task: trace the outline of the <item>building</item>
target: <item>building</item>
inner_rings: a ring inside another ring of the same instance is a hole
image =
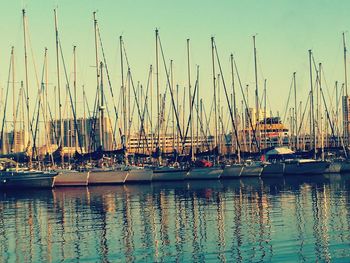
[[[103,123],[100,122],[100,118],[78,118],[75,124],[73,119],[66,119],[62,120],[63,131],[62,138],[62,147],[68,147],[80,150],[79,146],[81,146],[84,152],[97,149],[98,147],[103,146],[103,149],[107,150],[111,150],[115,148],[115,141],[113,137],[112,126],[110,120],[105,116]],[[51,144],[60,145],[61,126],[59,121],[55,120],[50,123],[49,131]],[[103,125],[104,134],[101,134],[101,123]],[[76,133],[75,125],[77,126],[78,133]],[[80,145],[79,144],[79,137],[80,139]]]

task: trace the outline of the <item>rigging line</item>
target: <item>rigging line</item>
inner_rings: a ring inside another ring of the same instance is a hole
[[[321,87],[320,92],[321,90],[321,95],[323,100],[326,112],[327,118],[329,122],[329,124],[331,128],[332,133],[332,137],[334,141],[335,144],[335,134],[334,129],[330,116],[327,106],[324,96],[323,90]]]
[[[10,78],[12,63],[12,58],[10,58],[9,68],[8,75],[7,85],[5,99],[4,109],[3,114],[3,118],[1,130],[0,141],[0,150],[2,151],[3,146],[4,146],[3,142],[4,138],[4,128],[6,117],[7,104],[8,98],[9,88],[10,82]],[[13,50],[11,53],[11,57],[12,55]]]
[[[240,76],[238,70],[238,69],[235,58],[233,56],[233,60],[237,76],[241,92],[246,109],[248,109],[249,105],[248,106],[247,102],[243,89]],[[258,142],[256,138],[256,130],[254,126],[253,125],[251,115],[248,110],[246,113],[248,115],[249,123],[253,132],[253,143],[256,143],[257,147],[259,148]]]
[[[172,105],[174,110],[175,115],[177,123],[177,127],[180,137],[181,140],[183,140],[183,137],[180,125],[178,113],[176,107],[175,101],[174,98],[171,84],[167,68],[165,60],[165,58],[161,42],[159,34],[158,33],[158,37],[160,49],[162,56],[162,58],[166,74],[167,80],[168,85],[167,86],[169,89],[171,96]]]
[[[40,109],[42,97],[42,94],[44,90],[44,78],[46,62],[46,58],[47,50],[45,50],[44,61],[42,70],[41,87],[38,92],[38,98],[39,98],[37,102],[38,103],[37,110],[35,127],[33,139],[32,156],[34,156],[38,157],[38,154],[36,145],[36,141],[37,137],[39,120],[40,114]],[[35,113],[35,111],[33,114],[33,118]],[[44,115],[44,110],[43,113]],[[33,120],[34,122],[34,119]],[[33,124],[34,126],[34,123]]]
[[[66,80],[66,87],[68,91],[71,105],[73,115],[74,119],[74,127],[76,130],[78,137],[78,142],[81,153],[83,153],[81,137],[81,135],[78,129],[77,119],[76,114],[76,110],[73,105],[74,105],[73,100],[71,93],[66,67],[62,48],[60,38],[59,40],[59,44],[61,56],[63,66]]]
[[[36,83],[36,84],[38,88],[39,91],[41,89],[39,80],[38,76],[37,69],[34,57],[34,54],[32,46],[30,33],[28,25],[28,20],[26,16],[25,20],[26,18],[26,33],[27,31],[28,40],[29,44],[32,57],[32,60],[34,68]]]
[[[207,136],[206,138],[205,134],[203,124],[202,118],[200,116],[199,109],[199,105],[195,104],[195,109],[199,120],[200,130],[201,135],[203,136],[208,147],[208,151],[209,149]],[[198,149],[198,144],[197,147]]]
[[[96,141],[96,131],[97,121],[98,109],[97,109],[99,101],[99,91],[100,90],[96,89],[94,104],[92,112],[91,127],[89,145],[90,143],[89,148],[91,152],[94,149],[92,148],[96,149],[97,142]]]
[[[104,97],[106,104],[105,103],[107,113],[108,119],[110,126],[110,127],[112,130],[112,138],[114,146],[117,147],[117,145],[115,135],[113,129],[112,121],[111,118],[109,109],[107,101],[107,98],[104,92],[103,96],[104,94]]]
[[[132,75],[131,70],[131,69],[128,58],[124,42],[122,38],[121,43],[122,41],[122,47],[124,52],[124,56],[127,64],[129,75],[130,73],[130,79],[133,92],[135,100],[134,101],[134,105],[135,107],[135,102],[136,104],[138,115],[141,121],[142,116],[140,107],[136,92]],[[134,109],[133,108],[133,113],[131,118],[133,118],[134,113]],[[130,126],[131,128],[131,123]]]
[[[210,132],[210,124],[212,116],[214,109],[213,110],[214,106],[214,98],[213,98],[210,108],[208,119],[206,114],[205,114],[206,124],[206,130],[207,134],[209,131],[209,135],[211,135]],[[203,109],[205,110],[205,108]],[[205,113],[205,111],[203,112]]]
[[[289,105],[290,97],[291,97],[291,93],[294,81],[294,80],[293,76],[291,82],[288,96],[286,105],[284,113],[283,122],[281,123],[285,123],[286,118]]]
[[[305,115],[307,108],[308,110],[308,106],[310,99],[311,95],[311,91],[310,90],[309,95],[307,98],[307,101],[306,101],[304,110],[302,116],[301,120],[300,121],[299,127],[297,133],[298,137],[299,136],[302,128]],[[300,110],[302,110],[301,108]]]
[[[144,106],[141,120],[140,127],[140,131],[139,142],[141,141],[142,137],[142,133],[144,133],[144,135],[146,143],[147,150],[149,150],[149,148],[147,136],[144,126],[145,117],[146,111],[148,115],[149,118],[148,107],[148,94],[150,83],[152,71],[152,66],[151,64],[148,76],[146,90]],[[152,123],[150,120],[150,124],[152,128]],[[152,130],[151,131],[152,133]],[[139,144],[138,145],[139,147]]]
[[[168,84],[167,82],[165,91],[162,97],[162,94],[160,94],[161,98],[160,101],[161,99],[160,112],[160,118],[159,126],[158,128],[158,124],[155,128],[156,131],[162,127],[163,125],[164,120],[164,116],[163,111],[165,110],[166,104],[165,104],[168,91]],[[169,75],[170,73],[170,68],[168,73]]]
[[[210,115],[209,117],[209,120],[208,120],[206,112],[204,105],[203,106],[203,111],[206,124],[205,135],[208,139],[208,137],[212,137],[211,133],[210,132],[209,126],[210,122]],[[212,103],[210,112],[209,116],[213,110],[213,103]],[[208,149],[209,147],[209,141],[208,143]]]
[[[192,111],[195,99],[196,93],[198,86],[198,77],[197,75],[197,79],[195,83],[194,91],[194,95],[192,97],[191,105],[190,112],[187,124],[186,131],[183,138],[182,143],[182,154],[184,151],[185,146],[184,148],[186,142],[189,129],[190,124],[192,117],[192,113],[191,113]],[[192,148],[191,150],[193,150]]]
[[[104,65],[107,76],[108,83],[111,94],[114,109],[116,118],[116,123],[118,120],[119,115],[118,112],[117,107],[115,103],[114,93],[113,90],[112,85],[108,68],[105,54],[102,40],[99,27],[97,24],[97,31],[101,48],[101,50],[104,62]],[[115,130],[112,132],[115,133]]]
[[[334,88],[332,94],[332,96],[329,91],[329,86],[326,79],[325,74],[324,68],[323,66],[321,67],[322,75],[326,89],[327,95],[328,95],[328,99],[330,103],[330,107],[332,110],[333,106],[333,103],[331,98],[334,96],[335,90]]]

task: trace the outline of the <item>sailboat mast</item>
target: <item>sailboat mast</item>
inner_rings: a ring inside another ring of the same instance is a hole
[[[344,59],[344,78],[345,92],[345,96],[348,96],[347,78],[347,72],[346,55],[347,52],[346,45],[345,32],[343,32],[342,35],[343,42],[343,46],[344,54],[343,53]]]
[[[256,48],[255,35],[253,36],[254,52],[254,61],[255,79],[255,93],[256,111],[256,130],[258,134],[257,135],[257,143],[260,144],[260,136],[259,119],[259,104],[258,87],[257,69],[257,63]],[[259,148],[259,145],[256,146]]]
[[[76,74],[76,47],[74,44],[73,49],[73,56],[74,76],[73,82],[74,96],[74,109],[76,113],[77,111],[77,95]],[[75,149],[77,152],[78,145],[78,141],[77,134],[78,132],[75,128],[74,136],[75,134]]]
[[[60,132],[59,135],[59,146],[63,147],[64,145],[63,141],[64,135],[63,123],[62,116],[62,107],[61,98],[60,79],[60,73],[59,54],[59,40],[58,29],[57,16],[56,9],[54,9],[55,30],[56,50],[56,60],[57,80],[57,84],[59,113]],[[64,151],[62,151],[61,158],[61,162],[63,165],[64,161]]]
[[[265,79],[264,82],[264,114],[263,112],[264,116],[264,127],[263,131],[264,137],[264,147],[267,148],[267,133],[266,129],[267,125],[267,119],[266,121],[267,115],[267,79]]]
[[[236,97],[235,89],[234,72],[233,59],[233,55],[231,52],[230,59],[231,70],[232,86],[232,99],[234,119],[234,123],[237,128],[237,114]],[[236,145],[235,149],[239,148],[238,147],[237,142],[238,138],[236,138],[235,147]],[[233,138],[234,134],[232,131],[232,138],[231,140],[233,144]],[[238,158],[239,159],[240,159],[239,155]]]
[[[96,77],[96,87],[97,91],[98,91],[100,83],[99,78],[100,78],[99,71],[99,63],[98,52],[97,35],[97,25],[98,27],[96,16],[96,12],[93,12],[94,28],[94,33],[95,51],[95,59]],[[102,147],[101,134],[101,129],[100,131],[100,143]],[[101,128],[101,120],[99,123],[99,127]],[[99,96],[97,92],[97,94],[97,99]]]
[[[31,131],[30,126],[30,118],[29,99],[29,92],[28,73],[28,64],[27,47],[26,28],[27,28],[26,21],[25,9],[23,9],[22,12],[23,27],[24,45],[24,52],[25,72],[25,80],[26,98],[27,118],[27,125],[28,141],[28,145],[30,142]],[[30,158],[30,166],[31,164],[32,158]]]
[[[124,64],[123,45],[123,40],[121,35],[119,38],[120,53],[121,73],[121,86],[122,102],[123,120],[123,124],[124,132],[123,130],[124,137],[123,135],[124,141],[122,142],[124,148],[127,148],[127,131],[128,129],[127,124],[126,105],[126,91],[125,93],[126,88],[124,85]],[[127,155],[125,155],[125,162],[127,165],[128,160]]]
[[[197,66],[197,113],[196,117],[197,115],[196,131],[196,149],[199,149],[199,86],[200,88],[199,81],[199,66]]]
[[[212,56],[212,67],[213,81],[214,99],[214,147],[218,147],[218,133],[217,128],[218,128],[217,118],[217,114],[216,95],[216,75],[215,71],[214,52],[214,37],[211,37]],[[219,151],[220,153],[220,148]]]
[[[191,161],[194,161],[193,141],[193,118],[192,113],[193,115],[192,104],[192,98],[191,83],[191,79],[190,60],[190,39],[187,39],[187,63],[188,79],[189,97],[189,105],[190,113],[189,111],[190,117],[190,133],[191,139],[190,143],[191,155]]]
[[[172,108],[172,145],[173,151],[175,148],[175,110],[173,106]],[[173,91],[174,94],[174,84],[173,67],[173,60],[170,60],[170,66],[171,82],[171,87]]]
[[[100,62],[100,121],[101,125],[100,138],[101,146],[104,151],[105,144],[104,141],[104,101],[103,84],[103,64],[104,63]]]
[[[13,137],[12,148],[13,152],[17,152],[19,150],[17,149],[16,148],[16,106],[15,93],[16,95],[15,86],[15,73],[14,56],[14,48],[13,45],[11,50],[12,70],[12,79],[13,99]]]
[[[345,145],[348,145],[349,141],[348,139],[349,135],[349,103],[348,94],[347,75],[347,71],[346,56],[347,50],[346,45],[345,32],[343,32],[342,35],[343,42],[344,58],[344,80],[345,96],[343,96],[343,133]]]
[[[298,150],[299,148],[298,128],[298,119],[297,104],[296,81],[296,72],[293,72],[293,77],[294,95],[294,102],[295,108],[294,113],[295,137],[295,150]]]
[[[158,45],[158,29],[155,30],[156,40],[156,78],[157,102],[157,151],[160,147],[160,100],[159,95],[160,97],[159,90],[159,70]],[[159,155],[158,159],[158,163],[159,165],[161,161],[161,157]]]
[[[310,109],[311,119],[310,123],[311,127],[313,144],[314,152],[314,159],[316,159],[316,137],[315,128],[314,109],[313,91],[313,87],[312,68],[312,52],[313,51],[309,50],[309,57],[310,75]]]

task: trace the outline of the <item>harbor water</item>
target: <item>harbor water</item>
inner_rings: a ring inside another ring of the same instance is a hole
[[[252,178],[227,180],[175,182],[159,182],[150,184],[130,185],[56,188],[48,190],[1,190],[0,195],[0,262],[196,262],[350,262],[350,175],[328,175],[330,176],[290,177],[271,179]]]

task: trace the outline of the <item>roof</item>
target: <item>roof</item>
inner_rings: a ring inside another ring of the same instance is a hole
[[[286,147],[274,147],[276,148],[269,150],[271,151],[266,152],[266,155],[281,155],[292,154],[295,152],[290,149]]]

